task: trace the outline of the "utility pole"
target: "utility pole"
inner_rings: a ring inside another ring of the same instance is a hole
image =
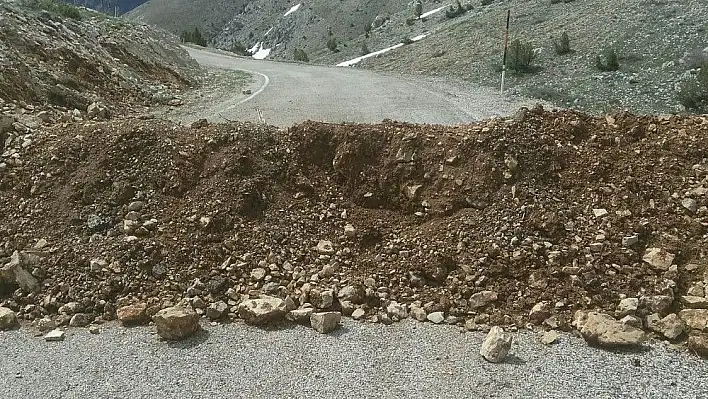
[[[510,20],[510,10],[507,10],[506,26],[504,38],[503,64],[502,65],[501,86],[500,91],[503,95],[505,82],[506,68],[507,53],[508,45],[508,40]]]

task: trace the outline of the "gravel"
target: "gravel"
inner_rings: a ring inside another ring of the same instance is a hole
[[[209,326],[198,337],[179,343],[160,342],[150,328],[105,326],[100,335],[92,335],[85,329],[69,329],[65,342],[48,343],[24,329],[0,334],[0,381],[5,399],[34,397],[55,398],[93,397],[164,398],[338,397],[345,392],[351,397],[520,398],[664,398],[669,397],[698,398],[708,390],[708,362],[659,344],[644,352],[609,352],[589,347],[578,338],[563,334],[556,345],[544,346],[537,342],[535,333],[517,333],[506,363],[492,364],[482,360],[478,353],[484,333],[459,333],[458,328],[407,321],[389,326],[356,323],[347,318],[340,329],[327,336],[302,326],[265,330],[240,324]]]

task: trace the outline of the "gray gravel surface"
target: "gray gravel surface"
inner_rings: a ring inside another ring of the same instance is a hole
[[[237,57],[218,51],[185,47],[193,58],[206,67],[250,71],[253,75],[252,96],[215,87],[209,89],[223,94],[204,96],[220,100],[216,101],[199,98],[187,101],[185,106],[171,110],[167,117],[189,123],[202,117],[214,121],[223,121],[222,117],[230,120],[259,121],[257,109],[261,111],[267,124],[285,127],[307,120],[335,122],[375,123],[387,119],[417,123],[450,124],[464,123],[496,116],[513,114],[520,106],[533,106],[537,101],[514,97],[502,97],[496,91],[460,81],[412,76],[400,76],[353,68],[334,67],[255,60],[244,57]]]
[[[48,342],[32,335],[29,329],[0,333],[0,396],[5,399],[30,398],[333,398],[345,397],[362,398],[385,397],[400,398],[705,398],[708,391],[708,362],[659,344],[644,352],[614,353],[589,347],[580,339],[565,334],[555,346],[546,347],[537,342],[534,333],[518,333],[507,364],[492,364],[482,360],[478,353],[484,335],[480,333],[461,333],[457,327],[431,325],[408,321],[390,326],[366,324],[345,320],[342,328],[333,334],[323,335],[303,326],[264,330],[239,324],[207,326],[201,335],[188,341],[172,344],[160,341],[150,328],[103,327],[100,335],[92,335],[85,329],[70,329],[64,342]]]

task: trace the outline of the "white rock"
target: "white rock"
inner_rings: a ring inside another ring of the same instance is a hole
[[[332,242],[327,240],[320,240],[318,243],[316,248],[318,253],[322,255],[331,255],[335,253],[334,248]]]
[[[647,263],[651,266],[657,269],[664,271],[668,270],[672,264],[675,257],[675,255],[660,248],[647,248],[643,257],[643,261]]]
[[[696,200],[691,198],[685,198],[681,201],[681,205],[687,210],[692,213],[696,212],[698,208]]]
[[[547,345],[551,345],[557,342],[561,334],[554,330],[550,330],[550,331],[545,332],[540,336],[539,340],[542,344]]]
[[[347,238],[354,238],[356,235],[356,229],[351,224],[347,224],[344,228],[344,233]]]
[[[618,317],[623,317],[627,315],[634,314],[637,310],[639,306],[639,299],[631,297],[629,298],[625,298],[620,301],[616,309],[617,314],[618,312]]]
[[[62,341],[64,340],[65,336],[65,332],[59,329],[55,329],[47,333],[44,337],[45,341],[49,342]]]
[[[3,331],[13,329],[19,327],[19,323],[15,312],[8,308],[4,307],[0,307],[0,331]]]
[[[388,316],[393,319],[402,320],[408,317],[408,313],[405,304],[400,304],[395,301],[389,303],[386,309]]]
[[[443,322],[444,320],[444,316],[443,312],[433,312],[429,314],[428,313],[427,318],[428,320],[435,324],[439,324]]]
[[[597,209],[593,209],[593,213],[596,218],[601,218],[607,215],[608,213],[609,212],[605,209],[603,208],[599,208]]]
[[[499,326],[495,326],[491,328],[484,341],[481,348],[480,353],[486,360],[495,363],[502,362],[507,356],[512,344],[513,339],[512,335],[507,333]]]
[[[316,313],[311,313],[310,320],[312,328],[321,333],[325,334],[330,332],[338,328],[341,320],[341,312],[320,312]]]
[[[415,306],[417,307],[411,307],[410,312],[411,317],[412,317],[416,320],[422,322],[426,320],[427,320],[427,314],[426,312],[423,308]]]
[[[587,342],[604,347],[616,347],[639,346],[644,340],[645,336],[642,330],[620,322],[613,318],[612,316],[596,312],[592,312],[586,313],[578,310],[575,316],[575,323],[580,326],[579,330]]]
[[[364,309],[360,308],[358,308],[353,311],[351,316],[354,320],[358,320],[362,319],[365,315],[365,313]]]
[[[469,306],[474,309],[483,307],[487,305],[492,302],[496,301],[498,299],[498,295],[493,291],[486,290],[486,291],[479,292],[472,295],[469,300]]]
[[[257,281],[263,280],[266,274],[266,270],[263,268],[258,267],[253,269],[250,274],[251,278]]]
[[[258,299],[252,299],[244,301],[239,304],[239,315],[246,323],[256,325],[263,325],[269,323],[278,321],[284,318],[286,314],[286,306],[284,301],[278,298],[266,296],[263,296]]]
[[[200,329],[199,320],[199,316],[189,308],[176,306],[163,309],[159,311],[152,317],[157,330],[158,335],[164,339],[174,341],[184,339],[194,334]]]

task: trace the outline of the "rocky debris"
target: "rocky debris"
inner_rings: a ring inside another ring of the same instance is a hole
[[[540,335],[539,340],[543,345],[551,345],[557,342],[560,337],[560,333],[554,330],[550,330],[545,332]]]
[[[88,329],[90,334],[96,335],[100,333],[100,331],[99,327],[95,325],[92,325],[88,327]]]
[[[50,318],[46,317],[43,318],[38,320],[37,319],[36,327],[39,332],[45,332],[50,331],[56,328],[57,326],[55,322]]]
[[[325,334],[333,331],[338,328],[341,320],[341,312],[317,312],[311,314],[310,319],[311,324],[312,328],[321,333]]]
[[[689,328],[700,331],[708,331],[708,309],[684,309],[679,312],[678,316]]]
[[[209,319],[214,320],[218,320],[224,317],[227,313],[229,308],[226,302],[222,301],[219,301],[212,304],[207,308],[206,315]]]
[[[327,240],[320,240],[317,245],[316,248],[317,252],[321,255],[330,255],[334,254],[334,248],[332,242]]]
[[[315,308],[320,309],[327,309],[331,308],[334,302],[334,294],[332,290],[325,290],[321,291],[312,289],[309,294],[310,302]]]
[[[675,340],[685,332],[686,328],[686,323],[673,313],[668,315],[661,319],[659,315],[655,313],[647,316],[646,320],[647,328],[652,331],[660,334],[670,340]]]
[[[508,354],[511,348],[513,337],[511,334],[505,332],[503,328],[498,326],[494,326],[490,330],[483,342],[480,353],[487,361],[494,363],[499,363],[504,361]]]
[[[445,319],[443,312],[433,312],[427,315],[427,320],[435,324],[439,324],[443,322]]]
[[[315,310],[312,308],[299,308],[301,309],[296,309],[289,311],[286,317],[287,319],[296,323],[305,325],[310,323],[310,317]]]
[[[399,321],[404,319],[408,317],[408,313],[405,304],[400,304],[394,301],[391,301],[386,308],[386,311],[389,317],[394,321]]]
[[[39,289],[39,283],[35,277],[26,268],[29,266],[26,261],[27,257],[23,257],[18,251],[14,251],[9,262],[0,268],[0,291],[6,291],[10,287],[16,286],[28,293],[34,292]]]
[[[44,336],[45,341],[49,342],[53,342],[62,341],[65,339],[65,333],[63,330],[59,329],[53,329]]]
[[[132,305],[124,306],[117,309],[116,314],[118,319],[123,325],[128,326],[132,326],[144,324],[148,322],[149,318],[146,312],[147,308],[147,304],[143,303],[138,303]]]
[[[417,306],[412,306],[410,310],[410,315],[416,320],[422,322],[426,320],[427,320],[427,315],[426,311],[422,308]]]
[[[158,335],[165,340],[175,341],[184,339],[196,333],[200,329],[199,320],[197,313],[188,308],[176,306],[163,309],[157,312],[152,319],[154,321]]]
[[[688,349],[697,355],[708,359],[708,334],[695,332],[688,336]]]
[[[704,309],[708,308],[708,298],[701,296],[686,295],[681,297],[681,301],[685,308],[694,309]]]
[[[19,327],[19,323],[15,312],[10,309],[4,307],[0,307],[0,331],[4,331],[12,329]]]
[[[482,291],[474,294],[470,297],[469,302],[469,306],[474,309],[484,307],[498,299],[498,295],[495,292],[486,290],[488,291]]]
[[[109,114],[108,109],[102,104],[95,102],[90,104],[87,108],[87,116],[90,118],[104,119],[108,118]]]
[[[616,312],[618,317],[622,317],[633,314],[638,310],[639,306],[639,298],[625,298],[620,301],[617,307]]]
[[[360,320],[364,318],[366,314],[365,310],[361,308],[357,308],[352,312],[351,317],[355,320]]]
[[[675,258],[674,254],[666,251],[661,248],[647,248],[642,258],[642,260],[651,266],[657,269],[665,271],[672,265]]]
[[[238,314],[246,323],[254,325],[263,325],[280,321],[286,316],[286,304],[282,299],[268,296],[262,296],[261,298],[255,299],[251,299],[241,302],[238,307]]]
[[[629,347],[641,345],[644,340],[645,336],[644,332],[640,329],[618,321],[611,316],[603,313],[577,311],[575,318],[576,325],[585,340],[591,344],[609,348],[616,347]]]
[[[69,323],[69,326],[74,327],[84,327],[90,324],[91,320],[89,316],[83,313],[77,313],[72,316]]]

